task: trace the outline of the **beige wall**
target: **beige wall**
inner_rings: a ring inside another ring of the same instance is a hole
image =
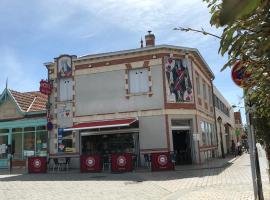
[[[0,106],[0,121],[1,119],[5,119],[20,118],[24,116],[18,112],[15,105],[14,104],[11,100],[8,100],[6,101],[2,104]]]

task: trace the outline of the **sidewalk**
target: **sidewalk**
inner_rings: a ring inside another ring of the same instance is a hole
[[[205,162],[201,164],[183,165],[177,165],[175,168],[176,171],[196,170],[204,169],[208,169],[223,168],[232,165],[233,162],[239,158],[241,157],[239,156],[235,157],[231,155],[228,155],[224,158],[216,158],[206,161]]]

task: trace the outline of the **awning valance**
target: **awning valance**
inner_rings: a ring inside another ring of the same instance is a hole
[[[118,127],[129,126],[134,123],[138,121],[138,119],[134,118],[131,118],[127,119],[116,119],[112,120],[98,121],[91,122],[81,123],[74,125],[73,126],[69,128],[65,128],[64,131],[82,130],[91,129],[107,128]]]

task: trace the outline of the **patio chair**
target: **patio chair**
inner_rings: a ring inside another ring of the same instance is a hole
[[[144,160],[146,164],[147,168],[149,168],[150,170],[151,166],[151,158],[150,154],[144,154]]]

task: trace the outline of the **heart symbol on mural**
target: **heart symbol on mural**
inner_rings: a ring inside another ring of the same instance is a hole
[[[69,112],[66,112],[66,116],[68,117],[69,116]]]

